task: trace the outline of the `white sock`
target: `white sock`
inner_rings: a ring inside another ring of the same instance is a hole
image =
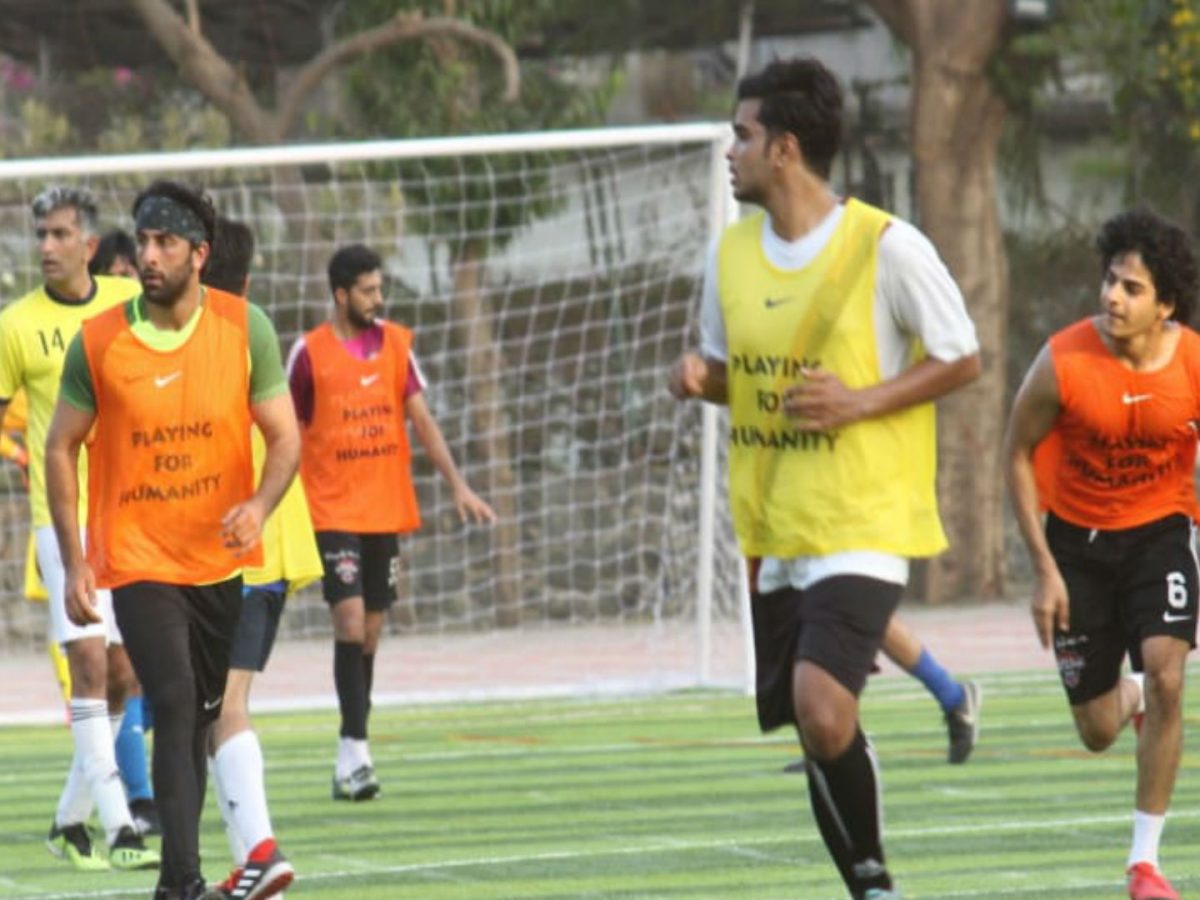
[[[1140,862],[1147,862],[1158,868],[1159,864],[1159,845],[1166,818],[1165,814],[1157,815],[1135,810],[1133,825],[1133,838],[1127,866],[1130,867]]]
[[[245,730],[225,741],[217,751],[213,767],[223,787],[227,800],[222,809],[228,807],[238,835],[247,852],[273,835],[265,793],[263,755],[254,730]],[[244,854],[239,861],[246,859]]]
[[[60,827],[87,822],[92,810],[92,797],[90,788],[85,777],[80,756],[76,753],[73,757],[67,780],[60,797],[56,813],[55,824]]]
[[[339,738],[336,768],[337,777],[342,778],[347,777],[356,770],[364,765],[372,766],[368,741],[350,738]]]
[[[246,858],[248,851],[237,830],[237,825],[232,816],[224,784],[214,758],[209,755],[208,760],[208,766],[226,833],[231,855],[235,865],[241,864]]]
[[[122,827],[133,827],[115,757],[113,734],[108,718],[107,705],[104,700],[88,699],[72,699],[70,705],[76,756],[80,759],[83,774],[89,787],[110,847]]]
[[[1127,677],[1137,685],[1139,696],[1139,702],[1134,714],[1145,714],[1146,704],[1144,682],[1145,677],[1143,672],[1131,672]]]

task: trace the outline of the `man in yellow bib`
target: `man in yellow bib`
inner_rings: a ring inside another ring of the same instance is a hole
[[[705,282],[700,351],[681,356],[670,373],[672,394],[730,405],[730,502],[741,550],[752,560],[752,604],[757,664],[757,710],[763,731],[794,724],[804,749],[811,807],[825,843],[854,900],[899,898],[885,863],[880,817],[881,801],[874,754],[859,725],[858,699],[907,579],[910,558],[931,556],[946,547],[936,505],[934,399],[978,376],[980,365],[976,336],[959,292],[928,240],[910,225],[864,203],[837,198],[828,182],[842,131],[842,93],[835,76],[816,59],[778,61],[739,82],[729,162],[736,199],[764,208],[725,230],[709,260]]]
[[[116,764],[113,723],[121,714],[127,696],[138,688],[106,592],[100,592],[97,620],[89,623],[72,623],[66,612],[63,566],[47,505],[44,450],[67,348],[85,321],[138,293],[137,281],[90,275],[87,265],[96,248],[98,211],[91,193],[76,187],[49,186],[32,203],[44,284],[5,308],[0,317],[0,417],[22,388],[28,401],[27,437],[29,456],[30,509],[37,564],[49,594],[50,639],[64,649],[70,676],[70,720],[75,753],[47,841],[50,851],[83,870],[156,867],[158,856],[143,845],[128,805]],[[107,859],[95,851],[85,825],[94,804],[110,847]],[[85,477],[88,471],[86,454],[81,454],[80,471]]]

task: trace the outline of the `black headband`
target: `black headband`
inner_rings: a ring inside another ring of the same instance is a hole
[[[208,240],[207,233],[199,216],[187,206],[169,197],[158,195],[152,195],[145,198],[137,209],[135,225],[138,231],[149,230],[164,231],[181,237],[194,244],[199,244]]]

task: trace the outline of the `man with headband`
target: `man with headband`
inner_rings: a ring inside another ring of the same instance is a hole
[[[67,614],[81,624],[95,617],[95,589],[110,587],[118,625],[155,715],[154,784],[163,830],[162,865],[155,900],[213,900],[229,896],[220,889],[207,890],[199,868],[199,823],[206,783],[206,740],[225,691],[232,637],[240,612],[242,567],[261,562],[260,528],[296,473],[300,443],[272,325],[262,311],[231,294],[201,287],[200,276],[214,239],[216,214],[206,196],[176,182],[158,181],[139,195],[133,207],[142,295],[87,322],[68,349],[59,401],[47,443],[47,470],[51,512],[65,561]],[[86,438],[94,461],[89,497],[87,554],[79,541],[76,503],[79,487],[73,462]],[[255,490],[250,441],[251,421],[260,428],[267,446],[261,481]]]
[[[97,246],[97,205],[88,190],[56,185],[43,190],[31,203],[44,284],[8,306],[0,317],[0,417],[22,387],[27,396],[31,524],[39,568],[48,593],[50,639],[65,651],[71,682],[69,705],[75,756],[58,804],[47,844],[52,852],[81,870],[154,868],[158,856],[146,848],[138,835],[117,770],[110,715],[119,716],[127,695],[137,687],[115,623],[108,592],[99,593],[96,619],[81,626],[68,619],[64,602],[63,569],[47,505],[43,460],[46,435],[55,406],[66,348],[85,320],[137,295],[137,281],[89,275],[88,264]],[[94,806],[110,847],[107,860],[94,846],[85,824]],[[87,473],[86,456],[79,462]]]

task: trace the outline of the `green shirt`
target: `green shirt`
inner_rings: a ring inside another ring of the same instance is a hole
[[[260,307],[248,302],[248,336],[250,363],[249,399],[251,404],[258,404],[286,392],[288,388],[280,354],[277,335],[271,321]],[[95,391],[80,332],[75,335],[68,347],[63,366],[60,396],[79,411],[96,413]],[[145,299],[140,295],[124,304],[126,319],[137,338],[151,348],[162,351],[174,350],[185,343],[194,331],[204,310],[203,301],[182,329],[157,329],[144,316]]]

